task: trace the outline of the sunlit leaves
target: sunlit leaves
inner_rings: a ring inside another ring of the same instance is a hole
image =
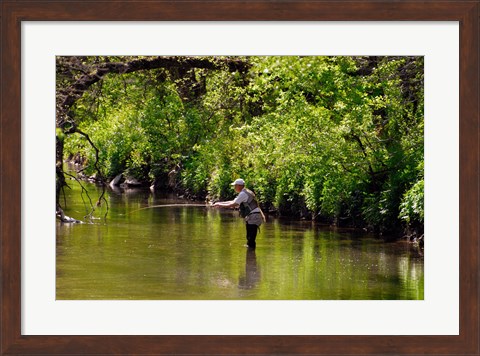
[[[318,217],[335,222],[370,227],[378,231],[390,231],[414,223],[423,224],[423,160],[423,58],[419,57],[267,56],[263,57],[244,57],[237,59],[249,64],[247,72],[218,67],[213,70],[205,68],[142,71],[125,75],[110,75],[90,89],[75,107],[81,128],[95,139],[101,149],[101,160],[109,176],[128,171],[150,181],[173,169],[177,174],[177,185],[192,194],[214,198],[230,198],[234,195],[229,182],[238,177],[244,178],[264,205],[284,213]],[[91,149],[78,138],[70,138],[65,149],[72,154],[79,152],[86,157],[92,157]]]

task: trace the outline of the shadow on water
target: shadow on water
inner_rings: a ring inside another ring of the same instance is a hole
[[[226,300],[250,299],[267,300],[309,299],[328,300],[351,299],[424,299],[424,279],[423,250],[404,242],[386,243],[370,235],[342,229],[335,229],[305,221],[295,221],[269,218],[258,233],[256,250],[245,249],[245,224],[236,211],[212,209],[200,206],[184,206],[193,203],[171,195],[155,194],[143,189],[108,191],[109,212],[106,219],[95,220],[90,224],[57,224],[56,269],[56,299],[77,299]],[[72,183],[72,190],[65,190],[67,203],[66,214],[81,219],[87,209],[82,200],[80,189]],[[179,206],[138,210],[150,206],[164,204],[183,204]],[[93,199],[98,193],[98,188],[93,185],[86,186]],[[100,207],[97,216],[103,216],[105,207]]]

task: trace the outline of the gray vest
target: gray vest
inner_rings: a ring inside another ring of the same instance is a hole
[[[248,197],[248,199],[246,202],[242,202],[240,205],[240,214],[243,218],[244,217],[248,216],[254,209],[258,207],[258,204],[254,193],[250,190],[246,188],[245,187],[242,191],[246,193]]]

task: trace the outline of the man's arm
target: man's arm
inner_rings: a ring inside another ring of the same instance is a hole
[[[237,204],[232,200],[233,201],[217,202],[212,205],[212,207],[230,208],[233,208],[237,206],[239,204]]]

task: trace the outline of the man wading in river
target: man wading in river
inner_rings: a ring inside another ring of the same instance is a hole
[[[254,249],[256,246],[256,237],[259,227],[264,222],[265,218],[259,206],[254,193],[245,187],[245,183],[243,179],[237,179],[231,184],[239,195],[232,201],[220,202],[214,203],[212,207],[231,208],[239,206],[240,212],[240,216],[244,218],[246,222],[247,242],[247,246]]]

